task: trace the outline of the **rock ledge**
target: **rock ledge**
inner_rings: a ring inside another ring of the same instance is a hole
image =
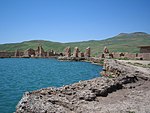
[[[149,110],[150,112],[150,89],[148,85],[150,85],[150,81],[149,77],[135,68],[131,66],[125,66],[127,65],[119,62],[120,61],[110,60],[106,60],[105,63],[104,67],[106,72],[102,72],[104,73],[108,73],[116,76],[115,78],[101,77],[96,78],[91,80],[83,81],[73,84],[58,88],[52,88],[52,87],[41,89],[36,91],[28,92],[25,93],[22,98],[18,104],[16,108],[16,113],[71,113],[110,113],[108,112],[115,113],[127,113],[131,112],[144,113]]]

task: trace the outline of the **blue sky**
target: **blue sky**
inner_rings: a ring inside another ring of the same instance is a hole
[[[46,40],[58,42],[69,42],[91,40],[100,40],[111,37],[123,32],[127,33],[134,32],[145,32],[150,33],[150,0],[0,0],[0,43],[11,43],[24,41],[31,40]]]

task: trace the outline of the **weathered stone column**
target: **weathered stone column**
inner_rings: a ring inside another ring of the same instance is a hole
[[[103,50],[104,58],[109,58],[109,51],[107,47],[105,46]]]
[[[87,47],[84,55],[86,57],[90,57],[90,51],[91,53],[90,47]]]
[[[77,47],[75,47],[74,50],[73,57],[78,57],[79,52],[79,48]]]
[[[72,48],[69,47],[65,48],[65,55],[66,57],[70,57],[71,55],[71,49]]]
[[[15,52],[15,57],[19,57],[20,56],[18,48]]]
[[[38,48],[35,52],[35,56],[38,57],[45,57],[45,53],[44,50],[41,45],[39,46],[38,47]]]
[[[49,52],[48,50],[46,53],[47,58],[48,57],[50,57]]]

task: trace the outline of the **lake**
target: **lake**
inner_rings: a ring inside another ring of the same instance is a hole
[[[81,80],[86,80],[94,78],[100,76],[99,72],[102,70],[102,67],[100,66],[85,62],[62,62],[55,59],[41,59],[43,58],[36,59],[32,58],[28,59],[24,58],[3,58],[5,59],[0,59],[0,113],[11,113],[15,111],[15,108],[17,104],[21,98],[24,92],[28,91],[37,90],[41,88],[52,87],[59,87],[65,85],[71,84],[77,82]]]

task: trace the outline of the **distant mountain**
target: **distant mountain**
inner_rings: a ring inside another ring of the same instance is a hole
[[[110,51],[113,52],[128,52],[137,53],[139,52],[139,48],[137,48],[137,46],[144,45],[150,45],[150,34],[149,34],[142,32],[135,32],[133,33],[121,33],[118,35],[114,37],[103,40],[97,40],[99,41],[94,40],[78,42],[64,43],[54,42],[42,40],[36,40],[26,41],[19,43],[1,44],[0,45],[0,51],[15,51],[16,49],[20,49],[18,50],[23,51],[29,48],[31,48],[36,49],[39,44],[43,46],[44,50],[47,50],[45,51],[52,49],[58,52],[62,52],[63,51],[65,47],[70,46],[72,49],[73,52],[73,48],[77,46],[80,50],[84,52],[86,47],[91,47],[92,54],[95,55],[96,55],[102,52],[105,45],[106,46],[107,46]]]

